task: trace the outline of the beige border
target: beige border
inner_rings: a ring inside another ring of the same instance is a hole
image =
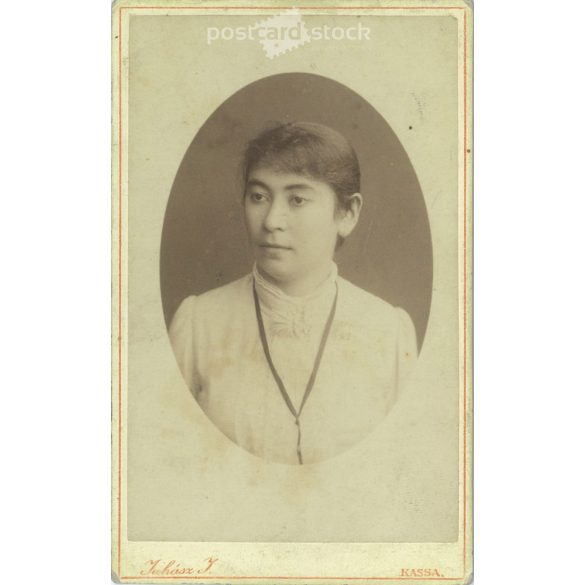
[[[125,367],[127,363],[127,321],[126,317],[127,263],[127,202],[128,196],[126,167],[127,145],[127,50],[128,16],[133,13],[162,15],[201,12],[225,14],[229,12],[267,14],[292,5],[284,0],[248,2],[239,0],[228,2],[159,1],[155,2],[122,0],[113,5],[113,74],[112,279],[113,303],[112,332],[112,568],[114,579],[119,582],[168,582],[323,583],[395,581],[464,583],[472,580],[472,353],[471,342],[472,320],[472,166],[472,8],[462,0],[433,2],[429,0],[361,2],[318,0],[296,7],[314,14],[352,10],[362,14],[433,15],[447,11],[458,19],[459,27],[459,94],[460,98],[459,217],[460,380],[460,512],[459,542],[455,543],[332,544],[131,542],[126,539],[125,471],[126,467],[125,430],[127,394]],[[166,575],[144,577],[145,558],[174,560]],[[207,572],[205,558],[231,559],[225,566],[254,568],[248,571],[236,570],[219,573],[212,567]],[[338,571],[340,557],[344,566],[355,569]],[[195,566],[192,559],[201,559],[201,563]]]

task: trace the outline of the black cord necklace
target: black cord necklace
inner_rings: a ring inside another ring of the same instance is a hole
[[[303,462],[301,447],[301,434],[300,419],[303,409],[312,390],[317,374],[333,321],[336,309],[338,291],[337,282],[335,295],[328,319],[325,326],[312,371],[305,390],[298,412],[296,410],[289,396],[285,386],[273,363],[270,352],[263,322],[258,296],[256,290],[256,286],[254,281],[253,288],[253,292],[259,332],[264,352],[269,366],[283,399],[294,418],[298,433],[297,442],[297,456],[301,466]]]

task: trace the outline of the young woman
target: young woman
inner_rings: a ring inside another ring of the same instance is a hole
[[[222,287],[184,300],[175,314],[170,329],[170,338],[181,370],[200,407],[222,432],[243,448],[270,461],[293,464],[312,464],[343,452],[365,437],[388,413],[417,357],[415,330],[408,314],[339,277],[333,258],[336,249],[357,225],[362,205],[359,163],[351,146],[338,132],[318,124],[302,122],[281,125],[262,133],[249,144],[244,157],[244,216],[256,262],[250,275]]]

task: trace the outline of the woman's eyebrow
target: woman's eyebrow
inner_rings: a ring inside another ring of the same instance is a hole
[[[308,184],[304,183],[297,183],[293,184],[290,184],[285,186],[285,190],[314,190],[312,186]]]
[[[284,186],[284,190],[288,191],[299,190],[315,190],[310,184],[304,183],[294,183],[292,184],[288,184]],[[265,183],[257,179],[251,179],[247,182],[246,187],[247,189],[253,187],[259,187],[264,189],[270,192],[271,190],[269,186]]]
[[[255,179],[252,179],[248,181],[246,185],[246,189],[250,188],[251,187],[259,187],[264,189],[268,191],[270,191],[270,189],[267,184],[266,184],[259,180]]]

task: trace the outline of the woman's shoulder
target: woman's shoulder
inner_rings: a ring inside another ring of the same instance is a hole
[[[203,306],[208,307],[218,306],[225,308],[226,304],[231,304],[239,302],[244,298],[247,298],[247,293],[251,290],[252,278],[251,273],[238,279],[221,286],[205,292],[197,296],[197,303]]]
[[[376,312],[383,315],[392,315],[404,311],[399,307],[397,307],[368,291],[356,285],[345,278],[339,277],[338,280],[340,291],[353,308],[361,312],[367,309],[371,309]]]
[[[365,326],[369,326],[373,329],[387,329],[413,331],[414,327],[411,319],[407,311],[400,307],[396,306],[365,290],[345,279],[340,277],[338,280],[341,294],[340,299],[344,298],[343,306],[347,314],[356,318]]]
[[[224,315],[233,311],[250,296],[252,278],[250,273],[248,275],[198,295],[191,295],[184,299],[177,310],[177,315],[184,314],[194,315],[196,313],[204,317],[215,317],[218,315]]]

